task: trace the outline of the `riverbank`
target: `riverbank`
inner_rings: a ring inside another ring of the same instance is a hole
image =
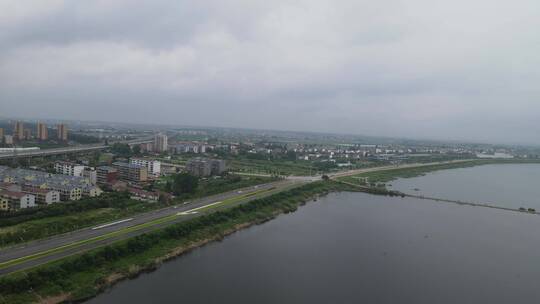
[[[141,273],[157,269],[162,263],[195,248],[224,237],[241,229],[268,221],[280,214],[296,211],[297,207],[318,196],[337,191],[355,191],[354,187],[331,181],[312,183],[222,211],[217,211],[150,233],[62,260],[41,266],[24,273],[16,273],[0,279],[0,289],[2,293],[0,303],[60,303],[66,301],[81,301],[94,296],[121,280],[134,277]]]
[[[380,188],[384,188],[386,187],[385,183],[401,178],[407,178],[421,176],[431,172],[443,170],[463,168],[485,165],[496,164],[523,164],[540,163],[540,160],[534,159],[475,159],[467,161],[451,162],[422,166],[410,167],[402,168],[398,166],[383,170],[366,172],[348,176],[338,177],[338,180],[360,185]]]
[[[196,193],[178,197],[173,202],[161,201],[143,201],[133,199],[128,193],[118,192],[107,192],[98,197],[88,198],[78,201],[65,202],[60,204],[18,210],[17,212],[0,212],[0,248],[5,248],[33,241],[60,235],[100,224],[104,224],[137,215],[168,207],[176,203],[201,199],[234,191],[246,191],[252,187],[278,181],[278,178],[264,177],[255,177],[239,178],[228,176],[227,178],[205,181],[200,184]]]
[[[536,262],[540,236],[536,232],[540,227],[539,217],[487,208],[475,208],[406,197],[402,199],[361,193],[339,192],[323,197],[316,202],[307,204],[293,213],[231,235],[222,242],[215,242],[168,263],[155,272],[143,275],[134,280],[124,281],[87,303],[92,304],[127,303],[133,304],[160,303],[235,303],[246,304],[254,302],[291,304],[302,303],[318,304],[359,302],[364,303],[410,303],[421,304],[488,303],[492,304],[525,303],[539,297],[540,291],[534,288],[540,267]],[[324,281],[318,278],[333,278]]]

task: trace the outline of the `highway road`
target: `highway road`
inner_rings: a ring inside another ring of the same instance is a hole
[[[305,182],[293,180],[285,180],[241,189],[203,198],[177,205],[136,215],[130,218],[122,219],[107,225],[100,225],[83,229],[68,233],[7,248],[0,250],[0,275],[3,275],[27,269],[71,255],[96,248],[120,240],[129,238],[159,228],[198,216],[201,209],[215,207],[219,208],[221,203],[228,203],[227,206],[241,204],[285,189],[303,184]]]

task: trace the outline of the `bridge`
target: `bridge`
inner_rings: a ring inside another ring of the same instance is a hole
[[[111,146],[102,144],[101,144],[94,145],[82,145],[66,147],[39,150],[21,151],[17,151],[6,153],[0,153],[0,160],[7,160],[15,158],[21,158],[42,157],[47,156],[68,154],[75,153],[81,153],[94,151],[103,150]],[[113,143],[122,143],[132,145],[147,143],[153,142],[153,139],[144,138],[138,139],[124,141],[110,142]]]

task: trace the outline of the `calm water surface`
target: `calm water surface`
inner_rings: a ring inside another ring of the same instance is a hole
[[[463,206],[409,198],[391,198],[358,193],[337,193],[308,204],[294,213],[281,216],[270,222],[238,232],[223,241],[206,246],[168,263],[153,273],[145,274],[134,280],[121,283],[88,303],[320,303],[538,303],[540,299],[540,216],[476,207]]]
[[[530,207],[540,210],[540,164],[506,164],[504,165],[489,165],[432,172],[420,177],[401,179],[391,182],[392,189],[404,192],[434,197],[466,201],[486,203],[499,206],[515,208],[524,207]]]

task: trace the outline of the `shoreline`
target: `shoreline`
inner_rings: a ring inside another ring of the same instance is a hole
[[[168,261],[179,257],[192,250],[222,239],[238,231],[269,221],[282,214],[296,211],[298,207],[304,205],[308,202],[332,192],[349,191],[355,192],[355,188],[331,181],[313,183],[282,192],[235,207],[222,211],[215,211],[194,219],[111,245],[37,267],[24,274],[16,273],[0,278],[0,288],[3,292],[0,303],[35,303],[52,304],[68,302],[82,303],[96,296],[124,280],[135,278],[140,274],[152,272]],[[33,290],[34,294],[28,294],[25,290]]]
[[[124,281],[135,279],[144,274],[153,272],[157,270],[163,265],[168,262],[180,258],[185,254],[214,242],[221,241],[235,233],[253,226],[263,224],[274,219],[278,216],[284,214],[283,212],[276,212],[273,216],[263,220],[240,224],[231,229],[224,231],[218,235],[193,243],[187,246],[180,246],[174,249],[168,254],[164,256],[156,258],[153,263],[145,266],[134,268],[130,273],[113,273],[106,279],[106,283],[99,285],[97,294],[87,298],[74,300],[69,301],[73,303],[83,303],[107,291],[112,289],[115,285]],[[465,206],[481,207],[521,213],[526,214],[537,215],[540,213],[534,212],[521,211],[518,209],[508,208],[475,203],[465,202],[453,200],[405,194],[405,197],[410,197],[418,199],[429,200],[435,202],[442,202]],[[314,199],[325,196],[331,193],[348,192],[354,192],[349,190],[337,190],[314,195],[305,201],[299,203],[299,206],[303,206]],[[69,299],[67,298],[59,302],[51,302],[50,299],[44,299],[40,304],[51,304],[62,303]],[[392,196],[392,197],[397,195],[383,194],[376,194],[360,190],[355,192],[376,195]]]
[[[428,173],[445,170],[465,168],[488,165],[532,164],[540,164],[540,159],[472,159],[468,160],[462,160],[440,163],[432,163],[416,166],[408,166],[406,165],[386,168],[382,170],[372,170],[334,177],[339,181],[343,181],[361,186],[367,186],[372,183],[372,188],[382,188],[388,191],[391,191],[386,188],[386,183],[393,181],[400,178],[409,178],[423,176]],[[359,183],[362,178],[365,184]],[[380,186],[378,187],[374,187],[374,183]]]
[[[135,279],[144,274],[151,273],[157,270],[166,263],[182,257],[185,254],[192,252],[192,251],[203,247],[211,243],[221,241],[233,234],[256,225],[264,224],[266,221],[261,222],[254,222],[242,224],[219,235],[196,242],[188,246],[180,246],[172,250],[169,254],[156,258],[152,265],[150,264],[143,267],[137,267],[128,273],[115,273],[111,274],[105,279],[105,283],[99,286],[96,286],[98,293],[91,297],[73,300],[69,300],[72,303],[83,303],[102,294],[112,289],[115,285],[124,281]],[[55,304],[62,303],[68,300],[68,297],[59,302],[51,302],[46,299],[42,302],[38,302],[41,304]],[[273,219],[273,218],[266,220],[269,221]],[[281,214],[276,214],[277,216]]]

